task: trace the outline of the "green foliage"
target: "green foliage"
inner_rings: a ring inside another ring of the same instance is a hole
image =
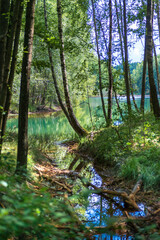
[[[81,144],[80,148],[85,151],[89,152],[91,156],[95,158],[97,164],[102,164],[104,168],[104,166],[111,166],[117,169],[119,175],[127,179],[136,181],[141,177],[145,188],[151,188],[158,189],[160,185],[160,156],[159,133],[159,123],[150,115],[145,116],[146,121],[144,123],[142,117],[136,114],[132,116],[132,120],[130,123],[128,118],[128,120],[118,127],[113,126],[109,128],[101,130],[95,137],[93,141],[87,140],[81,140]],[[130,131],[127,129],[130,128]]]
[[[0,200],[2,208],[0,208],[0,239],[7,239],[11,237],[19,237],[23,235],[30,237],[33,239],[63,239],[80,239],[81,234],[77,232],[79,228],[75,228],[76,223],[73,217],[72,218],[71,210],[67,204],[62,200],[53,199],[51,195],[47,193],[46,188],[44,188],[36,192],[29,188],[25,183],[21,184],[16,181],[14,177],[5,178],[1,176],[0,183]],[[59,231],[56,226],[68,226],[70,230],[66,231],[62,229]]]
[[[159,165],[160,159],[160,147],[158,148],[154,147],[150,147],[150,148],[134,154],[132,156],[128,157],[124,163],[121,168],[121,176],[131,180],[132,179],[142,178],[143,182],[145,188],[159,188],[160,184],[160,163]]]

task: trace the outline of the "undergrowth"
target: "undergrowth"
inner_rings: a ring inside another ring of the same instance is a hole
[[[145,121],[142,116],[137,116],[132,116],[132,120],[127,120],[122,124],[118,126],[111,126],[107,128],[102,129],[95,135],[93,140],[89,139],[82,139],[80,145],[80,150],[86,152],[92,156],[95,160],[97,164],[100,164],[106,167],[112,167],[117,169],[117,175],[126,179],[127,180],[132,180],[136,181],[141,178],[143,180],[144,188],[146,189],[153,188],[158,190],[160,186],[160,128],[159,121],[154,119],[154,117],[150,114],[145,114]]]
[[[19,176],[15,175],[16,161],[16,149],[14,144],[6,145],[6,143],[0,160],[0,239],[6,240],[11,239],[40,239],[47,240],[51,239],[55,240],[68,239],[73,239],[78,240],[83,238],[84,234],[84,227],[77,224],[77,220],[73,216],[72,210],[63,197],[53,197],[47,187],[41,185],[33,170],[34,170],[33,166],[37,160],[38,155],[33,155],[38,153],[34,151],[30,151],[28,158],[28,173],[25,180]]]

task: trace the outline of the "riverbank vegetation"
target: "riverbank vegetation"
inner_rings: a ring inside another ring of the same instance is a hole
[[[51,239],[97,239],[97,235],[105,239],[115,235],[132,239],[159,239],[160,233],[160,196],[159,192],[160,182],[160,108],[159,104],[160,60],[159,50],[160,28],[160,9],[159,0],[134,1],[118,0],[113,1],[83,0],[58,0],[54,2],[49,0],[0,0],[0,158],[0,238],[8,240]],[[136,45],[135,39],[143,42],[140,51],[143,56],[143,61],[132,63],[131,52]],[[48,111],[50,116],[31,116],[29,112],[43,113]],[[18,119],[8,119],[10,113],[18,114]]]

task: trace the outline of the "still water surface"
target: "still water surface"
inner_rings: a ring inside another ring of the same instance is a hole
[[[73,131],[64,115],[63,114],[59,114],[55,113],[57,114],[43,115],[38,115],[35,117],[30,117],[28,122],[29,128],[29,135],[50,135],[52,134],[55,139],[60,140],[67,138],[68,136],[70,137],[75,135],[74,131]],[[90,98],[89,103],[91,107],[91,114],[90,116],[88,101],[85,102],[81,104],[76,108],[75,109],[75,113],[80,123],[89,130],[99,125],[104,121],[102,113],[101,101],[99,97],[94,97],[96,98]],[[18,125],[17,119],[10,119],[7,124],[7,128],[13,129],[13,128],[17,129]],[[115,121],[120,120],[120,116],[117,112],[116,104],[114,101],[113,112],[113,117]],[[145,101],[145,109],[149,111],[150,105],[150,100],[147,98]],[[122,108],[126,104],[126,100],[122,100],[120,101]],[[140,103],[140,99],[136,99],[137,104],[139,107]],[[105,101],[107,105],[107,100],[105,97]]]

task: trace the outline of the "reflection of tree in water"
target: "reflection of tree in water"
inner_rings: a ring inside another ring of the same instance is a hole
[[[87,162],[82,159],[81,160],[79,155],[76,155],[72,162],[70,164],[68,169],[70,170],[74,170],[76,172],[80,172],[89,164]],[[77,166],[74,168],[74,167],[76,164]],[[77,164],[78,162],[78,166]]]

